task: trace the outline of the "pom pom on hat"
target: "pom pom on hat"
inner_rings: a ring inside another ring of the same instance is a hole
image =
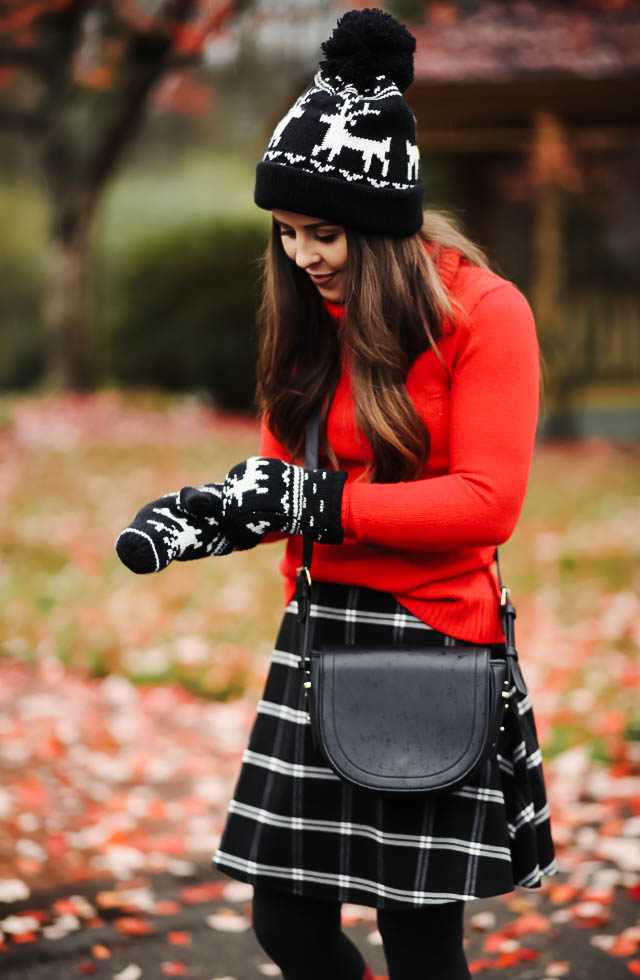
[[[375,80],[376,76],[383,74],[390,78],[402,92],[410,85],[414,78],[413,57],[417,43],[412,34],[392,16],[379,8],[367,8],[349,11],[340,18],[331,36],[321,45],[325,58],[319,65],[328,73],[339,76],[346,83],[353,83],[358,88],[365,88]]]

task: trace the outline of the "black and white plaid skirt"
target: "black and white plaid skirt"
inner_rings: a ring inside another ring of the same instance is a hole
[[[298,894],[376,907],[403,907],[486,897],[512,891],[516,885],[532,888],[541,886],[541,876],[557,874],[541,756],[530,697],[514,690],[496,750],[472,781],[447,794],[418,798],[394,798],[350,786],[333,773],[314,746],[306,711],[299,660],[299,631],[295,598],[285,609],[262,698],[259,705],[219,847],[212,861],[229,876],[252,883],[262,883]],[[439,643],[446,641],[384,591],[314,581],[312,599],[314,643],[418,643],[425,640],[425,631]]]

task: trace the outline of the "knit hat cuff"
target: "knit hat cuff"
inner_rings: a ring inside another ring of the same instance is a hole
[[[255,204],[270,211],[275,208],[325,219],[340,225],[367,232],[404,236],[414,234],[422,227],[424,186],[421,179],[405,190],[385,188],[383,194],[375,187],[341,180],[276,163],[262,161],[256,166]]]

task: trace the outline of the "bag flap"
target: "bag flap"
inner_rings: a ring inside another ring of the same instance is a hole
[[[506,665],[492,661],[490,647],[418,649],[400,646],[382,649],[344,646],[312,651],[311,711],[318,742],[336,771],[357,784],[381,790],[412,791],[442,789],[458,784],[480,761],[492,734],[496,684],[506,677]],[[500,672],[494,678],[492,666]]]

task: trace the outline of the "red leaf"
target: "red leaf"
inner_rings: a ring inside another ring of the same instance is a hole
[[[136,936],[149,934],[154,931],[153,926],[145,920],[132,916],[116,918],[113,924],[122,934]]]
[[[615,956],[633,956],[637,951],[638,943],[630,939],[622,937],[618,937],[615,943],[607,949],[608,953]]]
[[[540,933],[548,931],[550,927],[550,921],[547,917],[538,913],[533,913],[525,915],[502,927],[501,932],[506,936],[516,938],[528,933]]]
[[[566,883],[562,883],[552,887],[549,893],[550,901],[554,904],[563,904],[572,900],[578,893],[581,889]]]
[[[181,906],[178,902],[171,900],[163,900],[156,902],[153,911],[155,915],[173,915],[178,914],[181,910]]]
[[[90,961],[85,961],[77,964],[77,970],[82,974],[92,974],[97,972],[98,968],[96,964]]]
[[[505,940],[505,936],[500,930],[489,934],[485,939],[483,946],[483,951],[489,953],[499,953]]]
[[[640,976],[640,960],[635,959],[629,961],[627,965],[628,970],[631,974],[636,976]]]
[[[470,973],[473,975],[492,968],[495,962],[494,960],[488,959],[478,959],[469,961],[468,965]]]
[[[188,932],[180,931],[173,931],[168,933],[168,940],[170,944],[181,946],[189,946],[191,943],[191,936]]]
[[[187,968],[183,963],[174,961],[164,961],[162,964],[162,974],[170,976],[184,976],[187,972]]]
[[[180,890],[179,896],[182,901],[188,904],[196,904],[202,902],[210,901],[222,897],[225,886],[225,882],[212,882],[186,887]]]

